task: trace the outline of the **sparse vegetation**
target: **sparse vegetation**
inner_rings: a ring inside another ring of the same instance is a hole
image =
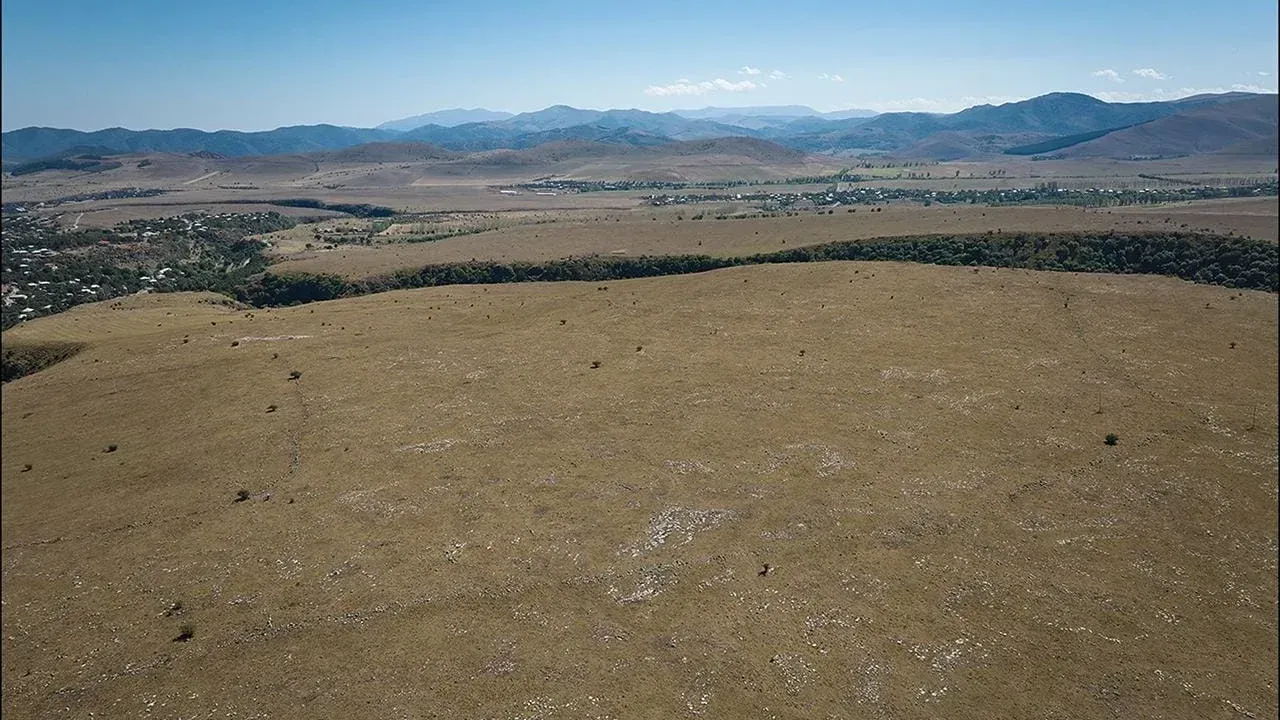
[[[1117,445],[1119,440],[1119,436],[1113,433],[1108,433],[1104,439],[1104,443],[1109,446],[1113,446]]]
[[[3,350],[0,354],[0,373],[5,383],[24,377],[63,361],[77,354],[83,349],[83,345],[79,343],[56,342],[32,344],[6,341]]]

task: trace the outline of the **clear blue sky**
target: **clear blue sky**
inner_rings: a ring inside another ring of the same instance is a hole
[[[1054,91],[1080,91],[1111,100],[1165,99],[1203,91],[1277,88],[1277,0],[1195,0],[1026,2],[906,0],[883,2],[790,2],[746,0],[646,0],[642,2],[346,1],[6,0],[2,6],[2,129],[37,125],[91,130],[107,127],[253,130],[321,122],[362,127],[442,108],[479,107],[520,112],[561,104],[592,108],[638,108],[660,111],[686,107],[803,104],[822,110],[845,109],[954,111],[979,102],[999,103]]]

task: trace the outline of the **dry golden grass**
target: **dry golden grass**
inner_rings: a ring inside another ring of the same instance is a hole
[[[6,717],[730,717],[1059,718],[1275,716],[1277,650],[1276,296],[1153,278],[865,263],[820,263],[609,283],[435,288],[248,314],[186,296],[151,296],[77,308],[5,333],[4,342],[84,341],[81,355],[3,387],[3,710]],[[185,622],[196,632],[190,642],[173,642]]]
[[[713,220],[715,213],[736,210],[733,203],[635,210],[629,213],[601,214],[590,220],[564,213],[564,221],[548,225],[521,225],[478,234],[458,236],[428,243],[338,247],[330,251],[298,251],[273,267],[276,272],[332,273],[349,277],[366,277],[429,264],[481,260],[508,261],[541,261],[583,255],[705,254],[716,256],[736,256],[843,240],[938,233],[982,233],[988,231],[1119,231],[1204,230],[1225,234],[1229,232],[1276,240],[1278,200],[1272,197],[1237,207],[1206,214],[1192,204],[1140,211],[1126,209],[1096,210],[1062,207],[960,207],[905,205],[881,206],[878,213],[863,205],[854,214],[840,207],[831,215],[810,211],[794,217]],[[690,218],[701,212],[705,219],[695,221]]]

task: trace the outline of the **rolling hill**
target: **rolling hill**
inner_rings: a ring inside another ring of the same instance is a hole
[[[339,150],[308,153],[308,157],[315,160],[334,163],[413,162],[455,159],[459,154],[427,143],[415,142],[377,142],[353,146]]]
[[[55,349],[71,358],[3,386],[4,716],[623,718],[1063,718],[1276,716],[1276,296],[1153,277],[826,261],[624,281],[449,287],[404,291],[290,308],[249,309],[215,295],[146,294],[85,306],[5,332],[4,349]]]

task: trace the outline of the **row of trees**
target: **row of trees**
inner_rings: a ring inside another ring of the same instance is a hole
[[[351,280],[332,275],[259,275],[236,290],[240,300],[259,306],[292,305],[393,290],[458,284],[488,284],[541,281],[598,281],[693,273],[744,265],[842,260],[917,262],[944,265],[976,265],[1064,271],[1157,274],[1183,278],[1194,282],[1280,292],[1280,251],[1275,244],[1243,238],[1176,233],[1146,234],[1020,233],[955,236],[937,235],[837,242],[745,257],[713,257],[700,255],[621,257],[594,256],[542,262],[436,264],[382,276]]]

